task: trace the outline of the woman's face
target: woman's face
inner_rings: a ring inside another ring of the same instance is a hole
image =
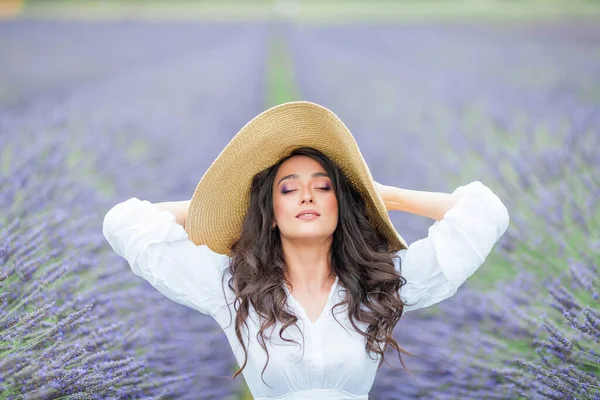
[[[315,160],[310,157],[302,155],[297,155],[288,159],[280,166],[273,183],[273,204],[275,220],[283,239],[293,240],[304,239],[323,239],[332,236],[338,224],[338,202],[330,179],[321,165]],[[297,218],[298,213],[308,209],[314,210],[321,215],[311,219]]]

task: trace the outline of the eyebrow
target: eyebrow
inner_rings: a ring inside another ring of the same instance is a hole
[[[300,175],[296,174],[290,174],[283,177],[278,181],[277,186],[284,180],[289,179],[299,179],[300,177]],[[311,174],[311,177],[329,177],[326,173],[322,172],[316,172]]]

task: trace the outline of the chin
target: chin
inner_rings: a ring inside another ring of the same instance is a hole
[[[301,231],[296,231],[294,235],[292,237],[295,239],[325,239],[332,236],[333,235],[333,231],[329,232],[330,231],[316,230],[312,231],[306,230],[299,230]]]

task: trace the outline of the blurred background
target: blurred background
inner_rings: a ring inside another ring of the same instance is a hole
[[[235,381],[225,378],[238,370],[230,346],[214,320],[167,299],[131,272],[125,260],[115,255],[101,233],[103,216],[115,204],[133,196],[153,202],[188,200],[205,170],[244,123],[271,106],[293,100],[315,101],[334,111],[352,131],[377,182],[417,190],[448,192],[477,179],[493,190],[509,208],[510,226],[478,271],[446,302],[403,316],[394,333],[401,347],[418,356],[402,358],[417,380],[407,375],[392,351],[378,373],[369,399],[510,399],[525,398],[596,399],[600,396],[600,317],[598,271],[600,248],[600,1],[587,0],[452,0],[392,1],[324,0],[234,1],[0,0],[0,285],[0,398],[103,398],[252,399],[241,375]],[[423,238],[434,221],[398,211],[389,216],[408,243]]]

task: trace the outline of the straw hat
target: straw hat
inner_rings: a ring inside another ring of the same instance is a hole
[[[394,228],[383,201],[374,185],[373,178],[353,136],[343,122],[330,110],[320,105],[306,101],[296,101],[275,106],[261,113],[246,124],[232,139],[213,162],[200,180],[191,199],[184,227],[191,241],[197,245],[205,244],[213,251],[231,256],[231,247],[240,235],[242,223],[249,205],[251,181],[255,174],[273,165],[297,148],[309,146],[322,152],[338,165],[352,186],[361,193],[366,203],[367,217],[375,227],[388,238],[390,250],[398,251],[408,247],[407,243]]]

